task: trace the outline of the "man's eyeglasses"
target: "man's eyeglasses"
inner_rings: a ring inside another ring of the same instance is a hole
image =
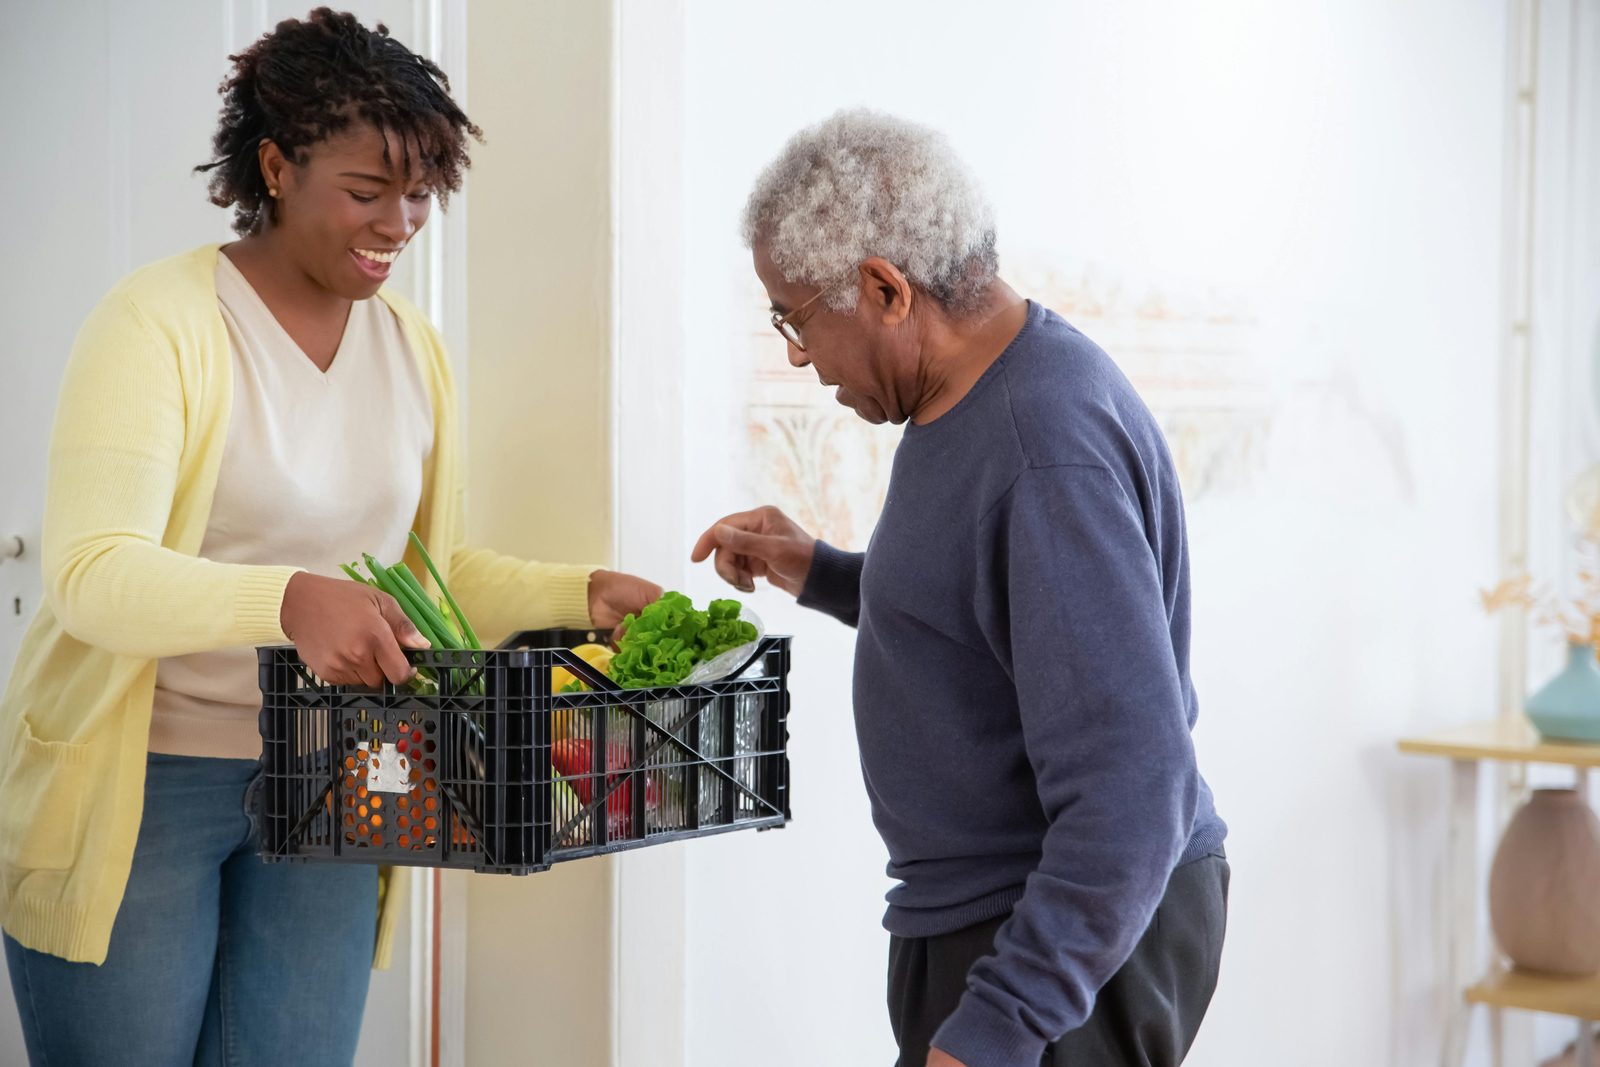
[[[772,312],[771,319],[772,325],[785,339],[790,344],[801,351],[805,351],[806,347],[799,332],[799,324],[795,320],[804,311],[813,304],[839,287],[850,279],[844,278],[823,289],[800,305],[786,313]]]

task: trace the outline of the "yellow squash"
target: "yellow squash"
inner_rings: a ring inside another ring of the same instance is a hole
[[[603,646],[591,643],[578,646],[571,650],[588,664],[602,673],[608,673],[614,652]],[[555,694],[577,679],[573,674],[564,667],[557,666],[552,671],[550,691]]]
[[[561,740],[585,734],[589,713],[584,711],[559,711],[552,718],[552,732],[555,739]],[[610,649],[597,644],[590,643],[578,646],[572,650],[584,661],[602,673],[608,674],[614,652]],[[558,693],[567,685],[578,680],[567,668],[558,666],[552,669],[550,688],[551,693]]]

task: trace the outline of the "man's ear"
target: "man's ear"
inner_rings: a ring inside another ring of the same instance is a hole
[[[895,265],[882,257],[874,256],[864,260],[859,267],[861,279],[861,297],[886,326],[900,325],[910,313],[914,292],[911,283]]]

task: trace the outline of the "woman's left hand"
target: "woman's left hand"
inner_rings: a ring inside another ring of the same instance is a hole
[[[626,615],[640,613],[643,608],[661,597],[664,592],[661,587],[640,577],[608,570],[597,570],[591,574],[588,587],[588,606],[593,625],[598,629],[615,629]]]

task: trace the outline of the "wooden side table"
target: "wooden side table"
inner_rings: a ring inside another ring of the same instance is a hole
[[[1429,735],[1402,739],[1398,744],[1402,753],[1443,757],[1451,760],[1451,809],[1447,847],[1450,896],[1448,979],[1464,992],[1449,1021],[1441,1061],[1442,1067],[1459,1067],[1464,1062],[1473,1008],[1480,1004],[1489,1010],[1493,1064],[1502,1064],[1502,1012],[1508,1009],[1563,1015],[1579,1020],[1578,1067],[1598,1067],[1594,1055],[1594,1024],[1600,1017],[1600,976],[1578,979],[1543,976],[1514,971],[1498,959],[1484,971],[1477,927],[1480,766],[1486,762],[1559,765],[1574,768],[1580,795],[1589,800],[1588,771],[1600,767],[1600,744],[1544,742],[1525,720],[1500,720],[1469,725]]]

